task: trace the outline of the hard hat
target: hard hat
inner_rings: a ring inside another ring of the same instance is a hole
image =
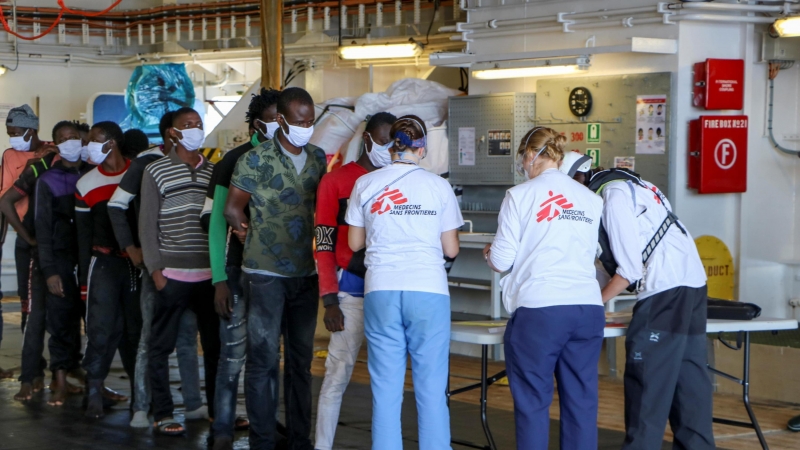
[[[565,153],[563,161],[559,168],[560,171],[573,178],[576,172],[589,172],[591,168],[592,158],[588,156],[574,151],[570,151]]]

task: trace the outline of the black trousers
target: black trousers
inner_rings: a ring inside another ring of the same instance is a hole
[[[210,418],[214,418],[215,383],[220,353],[219,318],[214,309],[214,289],[210,280],[199,282],[184,282],[168,279],[167,285],[159,292],[155,305],[149,343],[148,356],[154,420],[158,421],[173,416],[174,406],[170,389],[168,358],[175,348],[178,334],[180,319],[186,309],[191,308],[197,316],[197,321],[203,353],[207,404]]]
[[[33,255],[32,247],[25,241],[21,238],[17,236],[15,243],[15,259],[18,293],[25,312],[25,306],[29,298],[29,283],[31,271],[31,259]]]
[[[47,310],[46,319],[47,331],[50,335],[48,343],[50,354],[50,369],[53,373],[57,370],[65,370],[69,371],[78,368],[80,363],[81,338],[80,333],[81,318],[85,315],[85,305],[80,297],[80,293],[75,274],[75,265],[68,262],[68,258],[58,259],[59,263],[63,261],[58,268],[58,274],[62,282],[64,298],[50,293],[45,286],[46,294],[46,306]]]
[[[88,341],[82,367],[87,371],[87,380],[103,380],[107,377],[114,355],[118,349],[125,370],[131,381],[134,376],[136,355],[142,322],[139,298],[141,280],[138,271],[133,265],[130,259],[116,256],[100,255],[93,257],[88,276],[88,291],[86,323]]]
[[[674,449],[706,450],[715,448],[712,426],[712,384],[707,368],[707,339],[706,335],[707,307],[707,287],[700,288],[678,287],[652,296],[636,304],[626,338],[626,363],[624,380],[626,436],[623,450],[648,450],[662,446],[665,425],[668,419],[674,435]]]
[[[20,288],[20,294],[24,291],[26,295],[26,301],[29,311],[23,333],[23,337],[20,382],[25,383],[31,383],[36,377],[44,377],[44,371],[47,366],[47,362],[43,357],[46,326],[47,296],[47,289],[45,281],[38,265],[38,258],[30,259],[30,252],[28,252],[29,258],[28,263],[24,265],[24,271],[31,274],[24,277],[26,285]],[[27,299],[28,285],[30,280],[31,298]],[[17,258],[18,279],[21,264]],[[20,251],[19,245],[15,250]],[[21,256],[17,253],[17,257]]]

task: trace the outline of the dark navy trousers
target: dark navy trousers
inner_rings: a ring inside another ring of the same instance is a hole
[[[605,316],[603,307],[598,305],[567,305],[538,308],[518,308],[509,320],[504,337],[507,374],[514,403],[517,448],[521,450],[547,450],[549,437],[549,408],[552,402],[554,388],[553,375],[557,382],[561,412],[560,429],[560,449],[565,450],[597,449],[598,379],[598,362],[602,346]]]

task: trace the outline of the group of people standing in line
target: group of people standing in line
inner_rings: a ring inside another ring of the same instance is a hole
[[[21,388],[15,399],[26,401],[44,387],[43,332],[50,333],[51,405],[61,406],[69,394],[85,394],[85,416],[98,419],[112,402],[128,399],[103,385],[117,350],[131,383],[131,427],[150,427],[165,435],[182,435],[186,427],[174,417],[168,358],[176,348],[187,419],[210,418],[212,449],[232,449],[234,430],[249,428],[250,449],[273,449],[282,434],[291,449],[332,449],[343,395],[365,336],[373,401],[372,434],[374,450],[402,449],[400,419],[408,354],[411,359],[421,450],[450,449],[450,418],[446,399],[450,330],[450,300],[444,261],[459,254],[458,229],[465,223],[449,182],[418,167],[427,152],[426,125],[417,117],[379,113],[367,119],[360,158],[328,174],[324,150],[309,143],[315,120],[314,102],[305,90],[290,87],[280,92],[263,89],[252,97],[246,117],[253,138],[212,165],[199,151],[204,139],[202,117],[190,107],[167,113],[160,122],[163,147],[149,146],[145,134],[103,121],[90,127],[65,120],[54,127],[52,145],[39,139],[38,119],[28,105],[11,110],[6,123],[12,147],[3,154],[0,211],[17,232],[17,269],[25,319]],[[605,323],[602,304],[628,288],[640,296],[628,333],[625,390],[626,449],[660,448],[665,423],[669,419],[679,448],[714,449],[711,427],[711,382],[705,371],[705,276],[694,243],[660,190],[627,170],[591,170],[586,156],[564,152],[565,138],[553,129],[537,127],[525,134],[517,152],[517,170],[529,180],[509,190],[500,211],[497,237],[483,252],[491,269],[510,273],[503,281],[504,305],[511,315],[505,334],[506,365],[515,407],[517,446],[521,449],[547,449],[554,374],[561,404],[561,448],[597,448],[598,362]],[[318,405],[315,442],[311,445],[311,365],[319,299],[323,298],[325,327],[332,332]],[[203,351],[207,408],[200,397],[196,341],[198,331]],[[244,366],[247,417],[236,417],[239,374]],[[282,336],[285,426],[277,421]],[[610,276],[601,290],[595,264],[597,258]],[[81,356],[81,316],[88,344]]]

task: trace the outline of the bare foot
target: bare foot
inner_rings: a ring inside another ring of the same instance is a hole
[[[9,370],[7,371],[1,368],[0,369],[0,379],[14,378],[12,377],[14,377],[13,372],[14,371]]]
[[[104,387],[102,394],[104,398],[117,402],[123,402],[128,400],[128,397],[115,391],[114,391],[107,387]]]
[[[42,377],[35,377],[32,383],[32,389],[34,393],[36,393],[41,392],[44,388],[44,378]]]
[[[22,383],[20,390],[14,397],[15,400],[20,401],[27,401],[31,400],[33,393],[33,388],[31,383]]]
[[[67,395],[66,370],[57,370],[53,375],[53,379],[50,388],[53,393],[47,403],[52,406],[61,406],[63,405]]]

